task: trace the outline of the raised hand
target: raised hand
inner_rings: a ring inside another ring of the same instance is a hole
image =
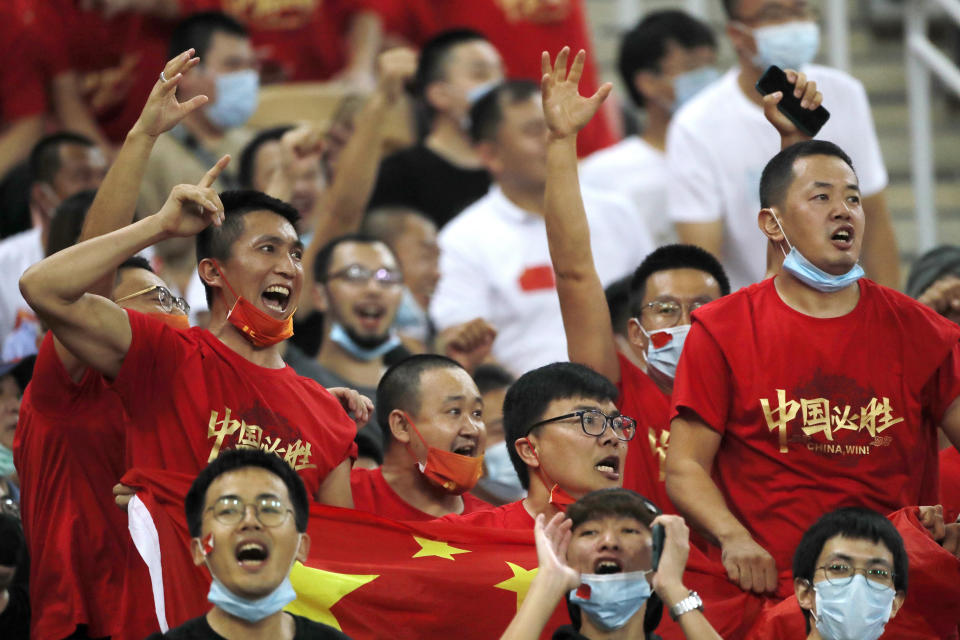
[[[333,387],[326,390],[337,399],[343,408],[359,427],[365,425],[369,420],[374,408],[372,401],[366,396],[361,394],[355,390],[345,387]]]
[[[489,356],[495,338],[497,334],[496,329],[482,318],[478,318],[449,329],[445,333],[446,340],[443,351],[449,357],[457,362],[472,374],[475,369]]]
[[[224,209],[217,192],[211,187],[230,160],[230,155],[225,155],[203,176],[197,185],[180,184],[174,187],[162,208],[155,214],[163,230],[171,237],[187,237],[195,235],[211,224],[220,227],[224,218]]]
[[[170,130],[191,113],[208,102],[207,95],[199,95],[181,103],[176,96],[176,89],[184,74],[199,63],[199,58],[193,56],[194,49],[189,49],[167,62],[163,71],[166,82],[158,78],[133,129],[154,137]]]
[[[661,554],[658,569],[652,580],[653,589],[661,596],[673,589],[682,588],[682,579],[689,552],[689,530],[682,517],[673,515],[660,515],[653,521],[652,525],[663,525],[665,534],[664,545]],[[685,597],[686,591],[679,598]]]
[[[536,516],[534,532],[538,558],[538,569],[537,578],[546,581],[548,585],[564,593],[579,586],[581,574],[567,564],[566,557],[567,549],[572,536],[572,521],[566,518],[563,513],[556,513],[548,523],[543,513]]]
[[[416,51],[407,47],[395,47],[384,52],[379,55],[376,62],[378,82],[377,88],[390,103],[394,102],[402,96],[405,82],[414,75],[416,71],[418,58]]]
[[[569,47],[564,47],[557,56],[555,63],[551,67],[549,54],[543,51],[541,63],[542,70],[541,87],[543,106],[546,121],[552,137],[562,138],[574,135],[588,123],[612,89],[611,83],[605,83],[589,98],[581,96],[579,92],[579,82],[582,75],[586,54],[582,49],[578,52],[568,73],[567,64],[570,51]]]
[[[778,91],[762,97],[764,114],[766,118],[777,130],[781,137],[783,149],[794,143],[812,139],[800,131],[794,123],[777,108],[783,97],[782,92]],[[821,105],[823,98],[822,93],[818,91],[816,83],[807,79],[804,73],[788,69],[784,71],[788,81],[794,85],[793,95],[801,100],[801,107],[813,111]]]

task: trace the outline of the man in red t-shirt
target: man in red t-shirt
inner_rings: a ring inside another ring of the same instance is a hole
[[[383,465],[375,469],[354,468],[350,476],[355,508],[395,520],[428,520],[448,514],[464,514],[492,507],[468,493],[481,475],[486,433],[482,418],[483,402],[476,385],[465,369],[453,360],[440,355],[422,354],[410,357],[394,365],[383,375],[378,386],[376,402],[379,425],[383,431],[386,450]]]
[[[640,435],[629,444],[622,485],[652,499],[663,511],[675,512],[665,492],[663,463],[669,439],[670,399],[676,366],[689,325],[691,311],[729,292],[729,283],[717,259],[701,249],[688,245],[663,246],[647,256],[636,270],[631,281],[630,349],[648,366],[643,371],[618,352],[604,290],[596,270],[589,241],[590,232],[579,187],[575,146],[578,133],[593,116],[605,93],[586,98],[579,96],[577,76],[552,79],[543,95],[544,111],[551,136],[547,154],[547,175],[545,205],[546,230],[571,361],[583,363],[619,385],[618,407],[624,414],[638,420]],[[568,55],[562,53],[564,66]]]
[[[535,516],[542,513],[548,520],[588,492],[603,488],[620,487],[627,443],[636,433],[636,424],[629,418],[621,417],[614,402],[618,394],[616,386],[598,373],[580,364],[565,362],[547,365],[523,374],[508,390],[504,400],[503,413],[504,429],[511,461],[528,495],[523,499],[495,508],[463,516],[445,516],[445,520],[479,526],[515,529],[533,529]]]
[[[719,546],[710,548],[713,558],[722,562],[729,579],[746,591],[787,596],[792,592],[789,570],[791,555],[805,529],[823,513],[850,503],[887,513],[908,505],[937,503],[936,485],[917,469],[936,468],[937,425],[959,446],[960,439],[960,329],[913,300],[862,277],[859,261],[865,224],[856,173],[848,156],[831,142],[807,141],[787,147],[770,161],[761,176],[759,226],[773,245],[787,256],[779,274],[696,311],[676,375],[670,450],[667,457],[667,489],[678,511]]]

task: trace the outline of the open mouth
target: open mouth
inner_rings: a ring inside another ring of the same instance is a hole
[[[476,443],[465,443],[453,449],[453,453],[466,456],[472,457],[476,457],[478,451]]]
[[[353,310],[357,317],[359,322],[364,329],[372,331],[378,329],[387,312],[386,307],[377,303],[362,303],[354,306]]]
[[[853,230],[847,227],[843,227],[834,232],[831,236],[831,242],[837,247],[843,249],[848,249],[852,246],[853,238]]]
[[[264,290],[261,295],[261,299],[264,305],[268,308],[279,313],[285,312],[289,304],[291,291],[288,287],[280,285],[272,285]]]
[[[242,567],[250,569],[258,568],[264,564],[269,557],[269,553],[265,545],[257,542],[244,542],[237,546],[235,554],[238,562]]]
[[[620,460],[617,456],[611,455],[599,461],[595,464],[595,469],[607,477],[612,480],[618,480],[620,476],[619,473]]]
[[[621,573],[623,570],[621,565],[618,560],[612,559],[605,558],[596,560],[594,567],[594,574],[612,574]]]

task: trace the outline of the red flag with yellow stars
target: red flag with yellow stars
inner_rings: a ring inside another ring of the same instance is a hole
[[[395,522],[362,512],[315,504],[311,508],[308,530],[311,541],[309,558],[305,564],[296,563],[290,577],[299,597],[286,610],[338,628],[355,640],[389,637],[414,640],[442,639],[489,640],[500,636],[521,605],[536,573],[537,559],[532,531],[480,528],[449,522]],[[192,479],[170,472],[143,470],[126,474],[124,482],[138,488],[138,518],[148,513],[153,526],[138,523],[133,529],[157,532],[159,543],[138,545],[151,572],[155,609],[166,618],[160,628],[172,628],[208,610],[209,574],[189,561],[189,546],[182,503],[168,499],[171,492],[186,492]],[[542,637],[549,638],[558,626],[570,623],[564,603],[560,603]],[[150,557],[150,549],[160,549],[159,557]]]

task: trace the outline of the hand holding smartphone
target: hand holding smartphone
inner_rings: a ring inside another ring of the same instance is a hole
[[[802,133],[812,138],[816,135],[829,118],[831,114],[822,105],[812,110],[801,107],[801,99],[794,96],[795,85],[788,80],[784,71],[773,64],[766,71],[757,82],[756,89],[764,96],[778,91],[782,92],[783,97],[777,106],[779,111],[785,115]]]

